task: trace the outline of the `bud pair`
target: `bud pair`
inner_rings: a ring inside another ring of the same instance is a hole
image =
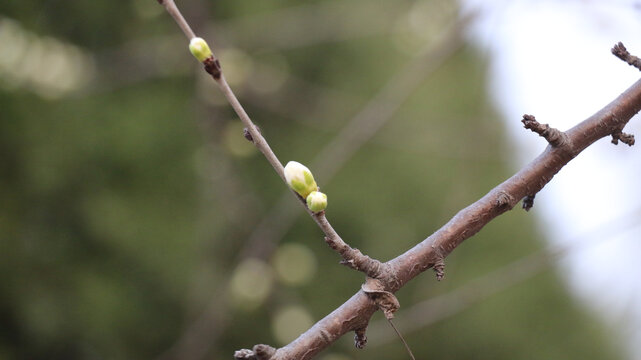
[[[327,207],[327,197],[324,193],[320,192],[311,172],[306,166],[294,161],[289,161],[284,170],[286,181],[290,187],[306,200],[308,208],[314,212],[319,212],[323,210]]]

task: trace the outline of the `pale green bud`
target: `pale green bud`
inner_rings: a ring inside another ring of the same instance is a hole
[[[323,210],[327,207],[327,195],[321,192],[317,191],[313,191],[308,195],[306,199],[307,205],[310,210],[314,212],[319,212]]]
[[[285,177],[288,184],[291,188],[304,198],[306,198],[313,191],[319,190],[310,170],[305,166],[295,161],[289,161],[284,169]]]
[[[189,45],[189,49],[193,56],[201,62],[205,61],[207,59],[213,55],[206,41],[199,37],[195,37],[191,39]]]

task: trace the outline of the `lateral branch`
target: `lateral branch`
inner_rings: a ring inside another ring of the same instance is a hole
[[[564,146],[568,142],[567,135],[561,131],[555,128],[550,127],[548,124],[541,124],[536,120],[535,116],[531,115],[525,114],[521,120],[525,128],[530,130],[536,133],[540,136],[545,138],[551,146],[556,147]]]
[[[635,138],[633,134],[628,134],[621,131],[618,131],[611,134],[612,138],[611,142],[617,146],[619,141],[629,146],[631,146],[635,144]]]
[[[620,59],[625,62],[641,71],[641,58],[637,57],[638,56],[631,55],[622,42],[617,42],[611,50],[612,54],[613,54]]]

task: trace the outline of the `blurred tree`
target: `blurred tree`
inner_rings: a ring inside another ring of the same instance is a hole
[[[359,287],[363,276],[336,264],[337,258],[325,245],[315,224],[303,216],[286,233],[280,247],[261,251],[256,259],[237,260],[245,242],[285,188],[261,156],[242,137],[242,126],[187,53],[185,40],[155,1],[35,2],[0,2],[0,110],[0,273],[0,359],[146,359],[158,356],[188,358],[230,358],[234,350],[257,342],[284,344],[345,300]],[[346,2],[332,1],[199,1],[179,3],[185,14],[221,56],[228,77],[281,160],[309,161],[342,130],[351,117],[422,47],[433,45],[458,15],[457,5],[448,1]],[[333,177],[314,173],[329,198],[328,216],[344,239],[374,257],[385,261],[415,244],[510,174],[508,146],[504,145],[500,123],[485,96],[485,59],[471,46],[463,46],[416,89],[384,127]],[[622,358],[615,339],[568,295],[557,274],[551,271],[438,324],[406,336],[417,357],[457,359],[571,358],[610,359]],[[449,258],[447,281],[438,284],[425,275],[398,292],[403,307],[451,290],[467,280],[544,246],[530,216],[516,211],[493,222]],[[406,358],[399,342],[358,351],[346,337],[320,357],[326,359]],[[186,335],[193,352],[171,346]],[[206,339],[188,337],[195,323]],[[209,315],[211,303],[220,305]]]

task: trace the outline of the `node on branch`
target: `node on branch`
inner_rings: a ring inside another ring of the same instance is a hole
[[[611,134],[612,138],[611,142],[617,146],[619,141],[629,146],[631,146],[635,144],[635,139],[633,134],[629,134],[619,131]]]
[[[221,77],[222,71],[220,63],[215,57],[211,56],[203,61],[204,67],[204,68],[215,80],[219,80]]]
[[[437,281],[440,281],[444,279],[445,273],[445,263],[442,257],[434,264],[433,269],[434,273],[435,271]]]
[[[630,54],[622,42],[618,42],[620,43],[615,44],[611,51],[615,56],[632,66],[633,66],[639,70],[641,70],[641,58]]]
[[[253,143],[253,138],[250,132],[249,133],[249,129],[245,127],[243,130],[243,135],[245,139]],[[257,128],[258,130],[258,127]]]
[[[550,127],[548,124],[540,124],[533,115],[524,114],[522,120],[521,120],[525,128],[530,130],[536,133],[540,136],[545,138],[551,146],[555,147],[559,147],[564,145],[568,143],[567,135],[563,132],[555,128]]]
[[[354,339],[354,343],[355,347],[359,349],[363,349],[367,343],[367,339],[366,332],[367,327],[366,326],[359,329],[356,329],[355,332]]]
[[[268,345],[262,344],[258,344],[253,347],[253,350],[245,349],[239,350],[234,353],[234,359],[239,360],[267,360],[271,359],[276,352],[276,349]]]
[[[376,304],[388,320],[394,318],[394,313],[400,308],[400,304],[395,295],[388,291],[386,291],[384,285],[380,280],[368,277],[365,283],[360,287]]]
[[[529,211],[533,206],[534,205],[534,201],[536,194],[531,194],[533,195],[528,195],[524,198],[523,199],[522,206],[525,211]]]

